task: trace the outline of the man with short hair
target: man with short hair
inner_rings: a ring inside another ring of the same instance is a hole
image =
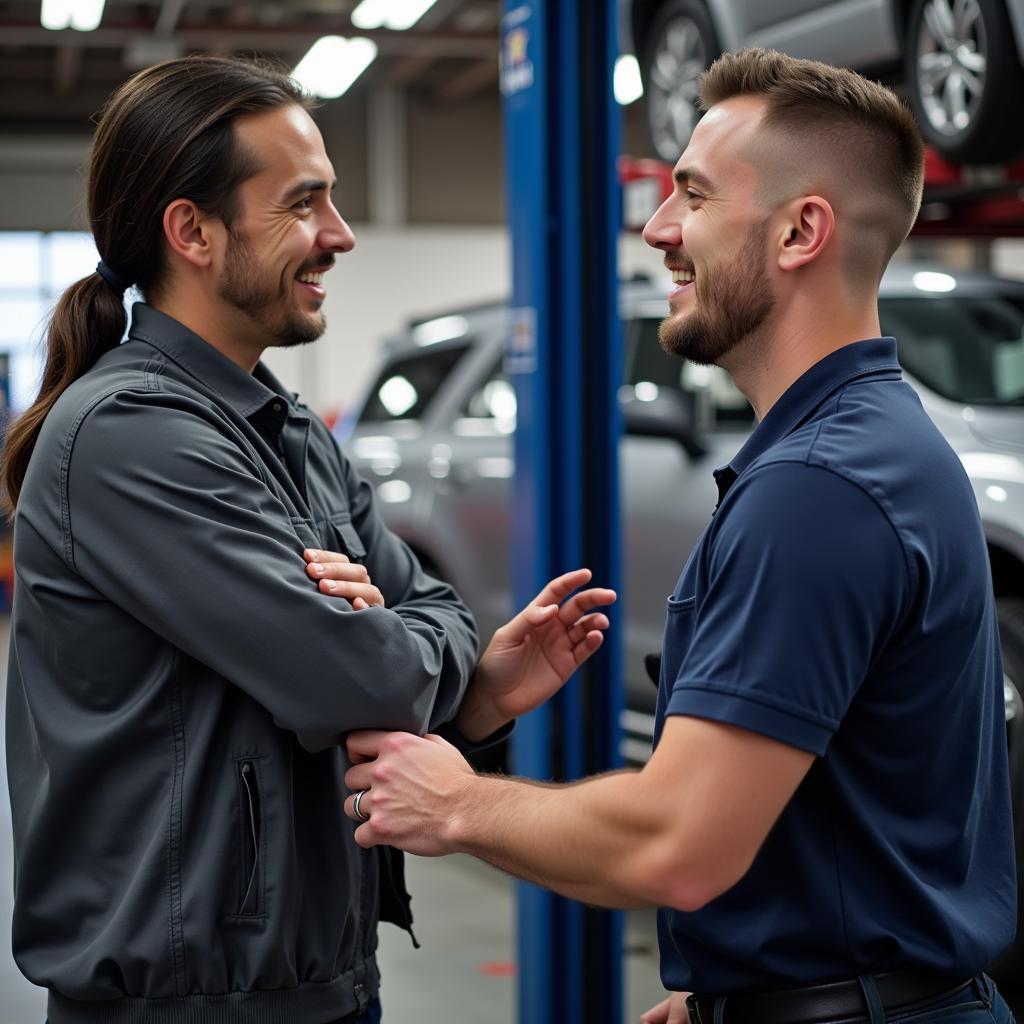
[[[643,232],[674,277],[661,344],[684,359],[724,367],[751,402],[760,423],[731,464],[715,471],[720,502],[668,601],[654,751],[644,768],[559,787],[475,775],[444,739],[372,732],[351,735],[349,786],[360,794],[358,840],[364,847],[384,842],[424,855],[464,851],[569,897],[609,907],[658,906],[663,982],[673,995],[643,1017],[650,1024],[690,1020],[709,1024],[807,1024],[821,1020],[1008,1021],[1011,1014],[983,970],[1013,937],[1016,897],[999,644],[987,555],[975,500],[963,469],[901,376],[894,339],[880,337],[876,291],[885,266],[915,220],[923,186],[923,146],[910,114],[890,92],[850,72],[761,49],[721,57],[703,78],[705,113],[675,169],[675,188]]]
[[[335,174],[300,89],[279,71],[229,58],[195,57],[156,64],[117,90],[102,113],[89,164],[89,211],[102,263],[63,295],[52,317],[40,395],[7,436],[2,474],[15,515],[14,559],[18,582],[12,617],[6,739],[16,861],[13,948],[27,978],[49,989],[50,1024],[230,1023],[375,1024],[378,1020],[377,918],[411,926],[399,858],[358,848],[343,812],[344,736],[356,727],[444,728],[465,743],[476,743],[549,696],[600,644],[610,590],[573,591],[590,578],[586,569],[565,574],[497,633],[477,665],[473,617],[449,586],[427,575],[376,512],[372,487],[358,477],[324,425],[259,362],[266,348],[312,341],[324,332],[324,276],[356,240],[330,198]],[[134,283],[148,301],[134,305],[127,341],[123,293]]]

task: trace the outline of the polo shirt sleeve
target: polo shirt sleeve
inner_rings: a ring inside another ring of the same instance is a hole
[[[886,512],[867,489],[825,467],[789,461],[753,467],[736,481],[718,512],[701,553],[707,589],[694,604],[691,639],[668,697],[667,714],[689,715],[740,726],[821,757],[870,667],[908,608],[911,591],[909,565],[903,545]]]

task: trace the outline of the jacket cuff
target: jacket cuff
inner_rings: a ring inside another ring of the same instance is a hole
[[[515,720],[510,721],[480,741],[474,742],[466,739],[453,719],[432,731],[451,743],[464,754],[484,750],[499,744],[510,736],[515,729]]]

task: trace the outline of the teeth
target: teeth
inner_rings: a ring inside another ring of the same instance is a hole
[[[306,273],[298,277],[299,281],[316,285],[322,284],[324,273]]]
[[[672,271],[672,280],[674,284],[679,284],[692,283],[695,279],[695,274],[688,271]]]

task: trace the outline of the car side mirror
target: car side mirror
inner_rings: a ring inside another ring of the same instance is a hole
[[[620,391],[619,402],[623,418],[624,433],[630,436],[653,437],[674,440],[681,445],[689,457],[696,459],[707,453],[707,448],[700,440],[694,427],[692,409],[683,393],[673,388],[660,388],[655,395],[638,398],[633,388],[624,386]]]

